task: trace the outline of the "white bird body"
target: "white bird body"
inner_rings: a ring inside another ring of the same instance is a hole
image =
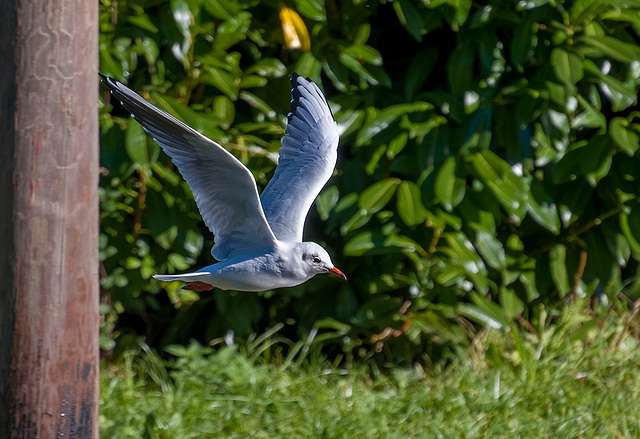
[[[179,280],[191,283],[200,282],[222,289],[253,292],[265,290],[265,284],[270,289],[294,286],[305,282],[316,274],[332,270],[319,269],[317,273],[306,269],[302,259],[303,246],[315,243],[292,243],[278,242],[272,251],[253,255],[240,255],[204,268],[196,272],[181,275],[157,276],[160,280]]]
[[[216,288],[244,291],[257,291],[298,285],[321,273],[332,273],[346,280],[346,276],[334,266],[327,252],[315,242],[302,242],[304,224],[309,208],[332,173],[337,159],[338,134],[336,124],[324,97],[315,84],[295,74],[292,79],[293,95],[286,134],[279,152],[279,164],[271,180],[259,198],[254,177],[244,165],[224,148],[148,102],[118,81],[103,76],[102,82],[173,160],[192,190],[197,204],[205,222],[216,238],[211,253],[219,262],[192,273],[153,276],[162,281],[178,280],[188,282],[187,288],[199,291]]]

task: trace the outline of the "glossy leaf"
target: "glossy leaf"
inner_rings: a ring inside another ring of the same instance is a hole
[[[419,247],[414,241],[407,237],[394,235],[386,236],[380,233],[368,231],[358,234],[347,242],[344,248],[345,255],[352,256],[360,256],[364,254],[382,254],[395,253],[401,251],[408,251],[413,252]]]
[[[427,212],[422,202],[422,196],[419,188],[415,183],[408,181],[402,181],[398,187],[397,192],[397,205],[398,213],[403,222],[409,226],[413,226],[422,223],[426,218]]]
[[[466,187],[466,182],[462,179],[457,177],[456,172],[457,163],[455,157],[449,157],[442,166],[438,172],[435,182],[435,191],[436,195],[447,211],[450,211],[461,202],[464,196]]]
[[[521,314],[524,309],[524,304],[512,289],[505,287],[500,287],[500,303],[504,310],[504,314],[506,319],[513,319],[517,317]]]
[[[635,258],[640,258],[640,209],[636,208],[629,213],[624,212],[620,214],[619,219],[620,229],[627,241],[631,250],[633,253]]]
[[[640,47],[632,44],[621,41],[613,37],[606,35],[601,36],[586,36],[581,38],[580,41],[600,51],[603,55],[622,62],[629,63],[640,59]]]
[[[367,118],[367,120],[358,134],[356,144],[358,146],[363,144],[384,130],[387,129],[390,124],[404,114],[414,112],[424,112],[432,106],[425,102],[416,102],[409,104],[401,104],[388,107],[379,112],[372,112]]]
[[[150,164],[150,156],[147,147],[147,135],[140,124],[132,120],[128,125],[125,136],[125,146],[130,159],[135,163],[139,165],[146,165]]]
[[[481,295],[476,293],[471,295],[472,300],[475,305],[460,307],[460,312],[473,319],[487,324],[490,328],[499,329],[508,325],[507,318],[503,309],[495,303],[488,300]]]
[[[354,44],[344,49],[342,53],[355,57],[358,61],[368,63],[375,65],[382,65],[382,58],[379,52],[375,49],[371,47],[364,44]]]
[[[591,185],[596,186],[601,179],[606,176],[610,169],[612,164],[613,148],[613,143],[609,137],[605,135],[591,137],[578,163],[580,171],[584,174]]]
[[[147,14],[141,14],[139,15],[134,15],[127,17],[127,21],[142,29],[146,30],[153,33],[157,33],[158,29],[150,20]]]
[[[551,53],[551,63],[557,78],[562,82],[569,85],[574,85],[583,78],[584,72],[581,59],[576,54],[566,51],[560,48],[554,48]]]
[[[560,231],[560,220],[557,208],[552,199],[545,189],[541,182],[534,179],[531,183],[531,191],[527,201],[528,201],[528,212],[534,220],[544,228],[557,235]]]
[[[360,209],[364,210],[368,214],[373,214],[381,210],[391,199],[401,181],[398,179],[390,178],[378,182],[372,185],[363,191],[359,198],[358,204]]]
[[[265,77],[273,77],[278,78],[283,76],[286,74],[287,70],[286,66],[279,60],[275,58],[266,58],[258,61],[253,64],[247,69],[245,70],[245,74],[256,74]]]
[[[418,11],[410,0],[399,0],[392,3],[395,11],[400,22],[413,38],[418,41],[422,41],[423,24]]]
[[[324,9],[324,2],[319,0],[297,0],[296,3],[299,13],[313,20],[318,21],[326,21],[326,13]]]
[[[408,139],[408,132],[404,131],[392,140],[390,142],[386,151],[386,155],[388,159],[392,159],[396,157],[402,150],[406,146]]]
[[[561,296],[563,296],[568,293],[570,288],[569,279],[566,262],[567,250],[565,246],[561,244],[557,244],[550,250],[550,263],[551,275],[555,285],[557,293]]]
[[[447,247],[442,247],[440,250],[451,256],[451,263],[459,266],[478,291],[485,293],[488,289],[488,280],[486,276],[486,268],[482,260],[467,237],[461,232],[447,233],[444,236],[447,243]]]
[[[478,251],[488,265],[495,269],[504,270],[506,266],[505,252],[501,243],[492,235],[481,230],[476,233],[476,238],[474,246]]]
[[[314,203],[322,220],[327,220],[333,208],[336,206],[339,199],[339,192],[337,186],[330,186],[326,188],[319,194]]]
[[[626,128],[630,125],[627,120],[618,116],[610,122],[609,129],[611,137],[616,144],[630,156],[631,156],[638,150],[640,139],[638,133]]]
[[[517,221],[521,221],[526,211],[527,187],[526,183],[522,178],[515,175],[508,164],[489,150],[474,154],[471,158],[471,162],[478,176],[490,189],[495,194],[496,198],[510,215]]]

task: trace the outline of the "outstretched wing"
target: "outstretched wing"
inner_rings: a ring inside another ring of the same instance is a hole
[[[248,169],[236,158],[217,143],[209,139],[167,113],[154,106],[118,81],[101,75],[102,82],[163,149],[171,157],[193,192],[196,203],[205,223],[215,236],[215,243],[211,254],[219,261],[225,260],[237,254],[253,253],[272,248],[276,240],[267,222],[260,202],[254,177]]]
[[[322,93],[314,83],[294,73],[291,80],[293,97],[286,130],[279,153],[279,163],[273,177],[263,192],[260,198],[264,212],[271,228],[277,238],[284,241],[302,241],[304,224],[308,212],[313,202],[332,174],[337,158],[337,150],[339,137],[336,123]]]

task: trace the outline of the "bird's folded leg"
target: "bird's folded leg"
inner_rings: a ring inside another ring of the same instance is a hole
[[[211,285],[204,282],[198,281],[194,281],[196,282],[191,282],[182,287],[183,290],[189,290],[198,292],[205,291],[213,290],[215,287]]]

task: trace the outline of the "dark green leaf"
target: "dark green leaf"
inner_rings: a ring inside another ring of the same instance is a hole
[[[239,86],[241,88],[249,88],[262,87],[267,84],[267,79],[261,76],[253,75],[244,75],[241,80]]]
[[[382,58],[379,52],[375,49],[371,47],[364,44],[354,44],[344,49],[343,53],[353,56],[359,61],[369,63],[375,65],[382,65]]]
[[[449,82],[452,90],[456,95],[461,96],[468,90],[472,88],[473,72],[473,65],[475,61],[475,53],[471,50],[471,46],[467,45],[459,45],[452,53],[449,59],[449,63],[447,70]]]
[[[531,14],[522,24],[516,28],[514,38],[510,47],[511,59],[516,68],[521,69],[525,62],[529,61],[533,55],[534,33],[534,27],[538,24],[533,22],[533,17]]]
[[[265,102],[257,96],[249,92],[242,90],[239,96],[242,100],[246,102],[251,106],[259,110],[270,119],[272,119],[276,116],[276,112]]]
[[[524,309],[524,303],[520,300],[516,294],[512,289],[505,287],[500,287],[500,302],[504,311],[505,318],[512,320],[520,315]]]
[[[238,99],[239,85],[239,81],[231,74],[223,70],[216,68],[205,68],[205,72],[202,76],[202,81],[215,87],[233,100]]]
[[[364,210],[368,214],[373,214],[381,210],[391,199],[401,181],[395,178],[389,178],[375,183],[363,191],[359,198],[358,204],[360,209]]]
[[[525,180],[521,177],[515,175],[507,163],[489,150],[471,155],[471,162],[477,174],[484,184],[486,184],[495,195],[498,200],[515,221],[520,222],[524,216],[527,206],[527,185]]]
[[[388,159],[392,159],[396,157],[400,153],[407,143],[408,138],[408,134],[405,130],[403,132],[390,141],[387,150],[386,155]]]
[[[472,300],[475,304],[475,306],[471,305],[461,306],[459,311],[463,314],[481,323],[485,323],[490,327],[494,329],[499,329],[508,326],[508,322],[503,308],[496,304],[488,300],[480,294],[476,293],[472,293],[471,296]]]
[[[580,41],[600,51],[603,55],[624,63],[629,63],[640,59],[640,47],[632,44],[621,41],[611,36],[604,35],[602,36],[584,36],[580,38]]]
[[[419,11],[416,8],[410,0],[399,0],[393,2],[393,7],[400,22],[411,36],[418,41],[422,41],[423,25]]]
[[[331,212],[336,205],[339,199],[339,192],[336,186],[327,187],[319,194],[314,203],[322,220],[327,220]]]
[[[433,48],[429,48],[420,52],[413,57],[406,72],[404,83],[404,89],[405,97],[409,99],[413,98],[420,90],[426,81],[436,65],[438,51]]]
[[[279,60],[275,58],[266,58],[258,61],[245,70],[245,74],[256,74],[265,77],[273,77],[277,78],[281,77],[285,75],[287,71],[286,66]],[[302,76],[308,76],[307,74]]]
[[[568,271],[567,273],[566,258],[567,250],[565,246],[561,244],[556,244],[551,250],[549,255],[550,257],[550,265],[551,275],[555,285],[557,293],[561,296],[563,296],[568,293],[570,288]]]
[[[587,262],[585,271],[590,274],[599,279],[602,284],[606,284],[611,277],[613,272],[612,270],[615,259],[610,256],[612,256],[607,245],[606,239],[599,233],[594,231],[585,235],[584,240],[587,246]]]
[[[421,193],[419,188],[415,183],[408,181],[402,181],[398,187],[397,200],[397,205],[398,213],[403,222],[409,226],[413,226],[422,223],[426,218],[427,212],[422,202]]]
[[[582,96],[578,94],[577,99],[584,111],[574,117],[571,123],[571,128],[605,128],[607,122],[605,116],[597,109],[593,106]]]
[[[324,1],[316,0],[296,0],[295,2],[297,6],[297,11],[301,14],[313,20],[318,21],[326,21],[326,14],[324,8]]]
[[[463,179],[456,177],[456,169],[457,165],[455,157],[449,157],[442,166],[438,172],[435,182],[435,193],[436,195],[447,211],[451,212],[453,208],[461,202],[464,196],[466,187],[466,183]]]
[[[235,115],[235,108],[232,102],[228,97],[223,95],[219,95],[214,98],[213,107],[213,112],[216,118],[220,123],[221,128],[226,129],[230,127],[233,122]]]
[[[419,247],[414,241],[407,237],[394,235],[386,236],[376,232],[367,231],[360,233],[350,240],[345,245],[344,250],[344,254],[350,256],[360,256],[364,254],[383,254],[396,253],[401,251],[406,252],[406,251],[413,252]]]
[[[531,191],[530,196],[528,199],[528,211],[533,219],[544,228],[557,235],[560,231],[560,220],[556,206],[544,187],[542,183],[535,179],[531,183]]]
[[[147,147],[147,135],[140,124],[134,121],[130,121],[125,134],[125,146],[129,156],[133,162],[139,165],[148,165],[150,160],[149,153]]]
[[[599,135],[591,138],[586,146],[579,162],[578,162],[580,170],[586,177],[590,184],[595,187],[602,178],[609,172],[612,163],[613,149],[613,145],[610,137],[605,135]]]
[[[612,119],[609,125],[609,131],[612,138],[617,145],[631,157],[638,149],[640,140],[637,133],[628,129],[629,123],[625,118],[617,117]]]
[[[369,114],[365,123],[358,133],[356,144],[358,146],[363,144],[387,128],[391,123],[404,114],[408,113],[421,111],[423,112],[431,108],[431,105],[425,102],[414,102],[416,103],[405,104],[401,104],[388,107],[383,110],[378,112],[374,111]]]
[[[295,71],[302,76],[305,77],[315,78],[318,77],[322,69],[322,63],[315,58],[311,52],[305,52],[299,59],[295,67]]]
[[[488,265],[498,270],[504,270],[506,266],[504,249],[501,243],[492,235],[483,231],[478,231],[476,234],[475,247]]]
[[[139,15],[131,15],[127,17],[127,21],[136,26],[142,29],[149,31],[153,33],[157,33],[158,31],[157,27],[151,22],[147,14],[141,14]]]
[[[564,50],[560,48],[554,48],[551,53],[551,63],[557,78],[562,82],[566,84],[573,85],[575,84],[583,78],[584,72],[581,59],[575,54]]]
[[[619,216],[620,229],[627,241],[633,254],[636,259],[640,258],[640,209],[636,208],[629,213],[622,212]]]

